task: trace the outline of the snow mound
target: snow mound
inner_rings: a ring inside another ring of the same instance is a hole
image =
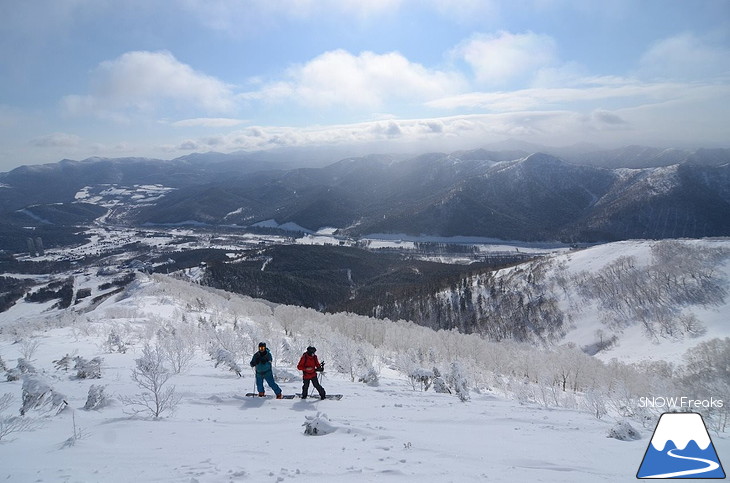
[[[621,420],[616,423],[609,431],[607,437],[615,439],[622,441],[632,441],[641,439],[641,435],[629,422],[625,420]]]
[[[326,414],[319,412],[313,416],[306,416],[306,420],[304,424],[305,428],[304,434],[309,435],[316,436],[329,434],[335,432],[337,428],[329,419]]]

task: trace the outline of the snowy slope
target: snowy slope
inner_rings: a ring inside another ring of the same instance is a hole
[[[457,481],[542,481],[546,482],[631,481],[648,441],[624,442],[605,437],[612,424],[596,420],[586,413],[521,406],[489,395],[476,396],[465,404],[448,395],[414,392],[399,379],[385,380],[378,389],[327,377],[323,383],[330,390],[347,394],[341,401],[243,399],[240,395],[252,382],[199,366],[175,382],[183,398],[174,417],[156,421],[129,418],[117,404],[99,411],[80,410],[84,403],[82,383],[67,383],[71,410],[46,421],[36,431],[17,435],[0,446],[3,461],[0,478],[15,482],[126,482],[130,481],[209,482],[236,481],[323,481],[327,482],[408,481],[442,482]],[[323,412],[337,431],[324,436],[307,436],[302,433],[306,417],[314,417]],[[110,389],[129,392],[128,369],[118,361],[109,361]],[[63,443],[72,436],[74,415],[82,436],[73,446],[63,448]],[[720,452],[730,450],[727,440],[715,441]],[[282,384],[286,392],[295,391],[299,383]]]
[[[725,302],[716,306],[689,306],[684,308],[685,313],[692,313],[702,324],[707,332],[697,337],[667,338],[663,337],[649,338],[639,324],[623,329],[619,335],[618,344],[598,353],[596,356],[606,361],[616,358],[623,361],[662,360],[680,362],[683,354],[690,348],[705,340],[716,338],[730,337],[730,297],[725,297]],[[639,265],[648,264],[651,258],[651,248],[657,242],[649,241],[623,241],[598,246],[556,257],[558,263],[565,262],[568,273],[577,274],[581,272],[593,273],[621,257],[633,257]],[[572,303],[565,296],[561,296],[561,308],[571,315],[573,327],[566,335],[564,341],[574,343],[582,348],[596,341],[597,330],[609,331],[601,321],[601,311],[596,303],[588,303],[574,293]],[[730,239],[706,239],[704,240],[682,240],[681,242],[690,246],[722,248],[730,251]],[[724,264],[717,267],[720,279],[724,279],[726,290],[730,289],[730,258],[726,258]]]
[[[643,438],[624,442],[607,436],[621,418],[614,410],[597,420],[583,401],[583,394],[554,392],[554,406],[533,394],[551,389],[500,374],[484,375],[473,371],[469,399],[417,389],[398,368],[397,356],[425,350],[410,339],[424,336],[435,349],[460,355],[467,366],[478,341],[473,337],[460,338],[401,323],[385,335],[390,339],[374,353],[373,363],[380,376],[376,387],[353,381],[330,366],[322,383],[329,393],[344,393],[342,401],[257,399],[241,396],[254,388],[247,362],[258,340],[267,340],[274,349],[279,383],[288,395],[301,388],[295,367],[297,356],[308,343],[318,345],[320,359],[332,360],[350,344],[322,322],[336,318],[308,311],[279,312],[269,304],[161,276],[141,276],[125,290],[92,306],[83,304],[66,311],[53,310],[49,305],[21,302],[0,316],[0,357],[10,369],[18,358],[26,355],[38,372],[31,377],[45,382],[69,404],[58,414],[47,405],[27,412],[25,418],[35,423],[35,430],[9,434],[0,440],[0,480],[19,482],[138,482],[321,481],[331,482],[408,481],[431,482],[468,481],[633,482],[655,426],[630,421]],[[169,333],[186,334],[198,344],[188,368],[170,380],[180,400],[175,411],[157,420],[145,415],[134,416],[118,396],[134,397],[143,391],[130,377],[146,341],[156,341]],[[220,366],[216,368],[205,347],[213,340],[200,327],[215,327],[223,337],[235,328],[243,335],[242,378]],[[631,254],[643,259],[649,242],[626,242],[563,255],[570,271],[596,270],[613,257]],[[65,372],[53,363],[65,355],[103,358],[101,379],[77,379],[73,367]],[[633,349],[628,333],[612,354],[630,359],[655,351],[655,356],[673,355],[681,344],[696,344],[701,338]],[[22,402],[23,381],[0,382],[0,395],[9,394],[13,403],[0,410],[4,422],[17,414]],[[727,305],[707,310],[708,337],[726,333]],[[96,410],[83,410],[91,384],[104,385],[108,404]],[[598,327],[588,307],[576,314],[571,338]],[[304,422],[317,419],[336,429],[333,433],[316,436],[304,435]],[[711,434],[721,460],[730,453],[728,433]],[[106,343],[114,330],[128,345],[126,353],[112,352]],[[366,318],[338,318],[339,323],[367,327]],[[542,350],[529,348],[513,357],[538,357]],[[89,287],[99,285],[93,275],[81,276]],[[286,327],[288,312],[302,325]],[[498,359],[497,345],[486,345]],[[395,354],[385,348],[399,346]],[[293,347],[287,356],[284,346]]]
[[[110,394],[133,394],[139,390],[130,379],[134,358],[139,356],[139,346],[125,354],[107,354],[100,350],[104,337],[80,334],[80,328],[51,330],[42,334],[35,364],[56,390],[66,395],[70,407],[56,417],[33,410],[29,416],[40,421],[36,431],[12,434],[0,443],[3,464],[0,468],[0,479],[16,482],[126,482],[131,481],[208,482],[231,481],[434,481],[542,481],[547,482],[632,481],[651,433],[643,429],[644,440],[627,442],[606,438],[613,421],[595,419],[587,412],[522,405],[491,393],[475,394],[465,403],[451,395],[414,391],[402,376],[386,370],[378,388],[355,383],[330,373],[322,382],[329,392],[346,394],[342,401],[276,400],[241,397],[252,388],[252,377],[245,372],[243,379],[214,367],[204,356],[197,357],[189,371],[173,380],[182,399],[175,414],[158,421],[131,417],[117,400],[100,410],[83,410],[89,385],[103,383]],[[102,380],[72,380],[66,373],[53,370],[52,360],[70,351],[104,357]],[[304,422],[320,413],[337,429],[334,433],[320,436],[304,436]],[[21,382],[1,383],[0,392],[20,395]],[[0,347],[7,360],[15,354],[16,347],[6,339]],[[730,440],[715,438],[719,453],[730,451]],[[280,383],[287,394],[300,389],[298,381]],[[75,424],[78,437],[71,445]]]

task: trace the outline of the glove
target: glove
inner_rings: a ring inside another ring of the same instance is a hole
[[[320,368],[316,368],[315,371],[318,372],[323,372],[324,370],[324,368],[322,367],[318,367]]]

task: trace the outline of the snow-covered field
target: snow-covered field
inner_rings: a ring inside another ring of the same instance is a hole
[[[509,391],[485,379],[472,385],[468,401],[453,395],[415,389],[404,373],[397,371],[393,352],[376,351],[373,361],[379,372],[379,385],[352,382],[348,375],[329,369],[322,383],[330,394],[344,393],[343,400],[279,400],[244,397],[253,390],[253,378],[247,364],[258,340],[267,340],[276,352],[279,383],[287,395],[299,392],[301,386],[292,357],[285,357],[282,342],[296,347],[317,344],[319,359],[334,360],[336,351],[344,351],[343,338],[328,340],[330,329],[304,325],[291,329],[269,304],[161,276],[141,276],[123,292],[95,304],[81,304],[64,311],[22,301],[0,315],[0,356],[9,370],[18,358],[26,357],[38,371],[25,377],[44,382],[68,404],[59,414],[49,403],[27,411],[24,420],[33,422],[33,428],[4,435],[0,441],[0,482],[88,482],[383,481],[453,482],[470,481],[613,482],[634,481],[654,427],[630,421],[642,439],[622,441],[608,436],[622,419],[613,412],[598,420],[580,404],[551,407],[515,397],[514,380]],[[146,341],[159,341],[161,334],[198,330],[202,325],[228,331],[233,325],[248,332],[251,353],[239,355],[243,378],[213,363],[200,333],[188,336],[200,342],[188,367],[168,380],[180,398],[175,410],[155,419],[146,412],[135,416],[119,396],[135,399],[144,391],[131,377]],[[638,334],[625,333],[620,344],[608,354],[614,357],[678,360],[680,350],[712,337],[726,337],[729,308],[724,306],[693,309],[709,330],[700,338],[650,344]],[[569,263],[569,270],[596,270],[615,257],[630,255],[644,261],[648,243],[628,242],[562,255]],[[100,379],[78,379],[72,365],[66,372],[55,363],[65,355],[102,358]],[[7,393],[13,399],[4,409],[0,403],[0,421],[9,425],[23,403],[23,380],[7,381],[0,370],[0,397]],[[582,325],[588,335],[598,326],[595,310],[587,307],[572,318],[576,329],[568,335],[579,342]],[[91,385],[103,385],[107,404],[96,409],[84,410]],[[713,442],[722,463],[730,460],[729,433],[712,433]],[[129,346],[125,353],[112,351],[106,343],[114,330]],[[78,275],[75,287],[99,285],[94,275]],[[283,330],[312,330],[299,340],[285,337]],[[305,423],[318,424],[323,434],[305,435]],[[730,403],[730,394],[716,394],[718,398]],[[433,345],[458,341],[433,339]],[[406,352],[408,340],[397,341]],[[290,313],[307,317],[308,311]]]
[[[108,395],[133,395],[140,390],[130,378],[135,358],[140,356],[138,347],[124,354],[106,354],[100,348],[102,337],[84,336],[70,329],[55,329],[41,335],[34,364],[55,390],[66,395],[69,407],[58,415],[33,410],[25,417],[36,418],[38,426],[34,431],[11,434],[0,442],[0,480],[16,482],[113,482],[342,481],[415,481],[428,482],[471,481],[616,482],[633,480],[651,435],[650,428],[644,429],[642,441],[620,441],[606,437],[615,422],[596,419],[586,412],[522,405],[494,394],[475,394],[465,403],[452,395],[415,391],[403,376],[385,369],[377,388],[351,382],[338,374],[326,374],[322,382],[328,392],[345,394],[343,400],[283,400],[248,398],[242,394],[252,391],[253,377],[247,372],[242,378],[214,366],[204,357],[197,357],[189,371],[170,380],[182,398],[174,413],[161,419],[134,418],[118,400],[99,410],[83,410],[90,384],[105,384]],[[72,351],[86,357],[103,356],[102,380],[71,379],[70,373],[54,370],[52,361]],[[306,418],[318,418],[335,432],[314,436],[304,434]],[[0,383],[0,393],[13,393],[20,407],[21,381]],[[5,340],[0,348],[6,361],[15,355],[16,347]],[[730,440],[714,438],[720,455],[730,454]],[[286,394],[300,391],[299,380],[280,383]]]

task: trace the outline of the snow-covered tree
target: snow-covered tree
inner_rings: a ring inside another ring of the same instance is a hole
[[[211,357],[215,362],[214,368],[220,365],[228,368],[231,371],[235,373],[240,377],[242,376],[242,370],[234,354],[227,350],[221,347],[220,347],[210,349],[209,353]]]
[[[128,344],[123,340],[121,335],[114,329],[112,329],[109,334],[104,344],[104,349],[109,353],[125,353],[128,349]]]
[[[18,358],[16,367],[7,370],[6,379],[8,382],[20,380],[23,375],[30,374],[36,374],[37,372],[34,366],[25,359],[23,358]]]
[[[450,365],[450,370],[446,377],[447,382],[454,390],[459,399],[463,402],[470,400],[469,388],[465,370],[462,364],[458,361],[453,361]]]
[[[65,356],[57,360],[54,360],[53,362],[57,370],[62,370],[67,373],[73,361],[74,357],[68,354],[65,355]]]
[[[105,392],[106,386],[100,385],[91,385],[89,389],[86,402],[84,406],[84,410],[89,410],[98,409],[103,407],[108,404],[108,398]]]
[[[36,339],[24,339],[19,342],[21,354],[25,360],[31,361],[34,355],[40,346],[40,342]]]
[[[730,338],[720,339],[716,338],[701,343],[686,352],[684,356],[685,365],[679,370],[681,382],[686,389],[698,399],[710,400],[722,398],[730,393]],[[722,407],[713,406],[697,408],[704,416],[708,426],[719,432],[725,432],[730,424],[730,404],[723,404]]]
[[[172,375],[171,371],[164,365],[164,356],[160,348],[146,343],[143,348],[142,357],[135,359],[136,366],[132,372],[132,380],[144,391],[133,397],[122,397],[122,402],[131,409],[134,414],[148,414],[155,418],[159,418],[165,413],[174,412],[181,398],[175,393],[175,387],[167,384]]]
[[[33,376],[26,376],[23,378],[22,393],[22,403],[20,411],[20,415],[25,415],[30,409],[40,409],[45,407],[49,407],[48,411],[54,411],[59,414],[68,404],[66,396],[56,391],[49,385],[38,378]]]
[[[101,366],[103,359],[97,356],[90,360],[87,360],[79,355],[74,358],[75,363],[74,368],[76,372],[76,378],[81,379],[97,379],[101,378]]]
[[[173,373],[179,374],[187,370],[195,355],[195,350],[194,339],[176,330],[176,331],[165,334],[158,338],[160,348],[165,356],[167,362]]]

